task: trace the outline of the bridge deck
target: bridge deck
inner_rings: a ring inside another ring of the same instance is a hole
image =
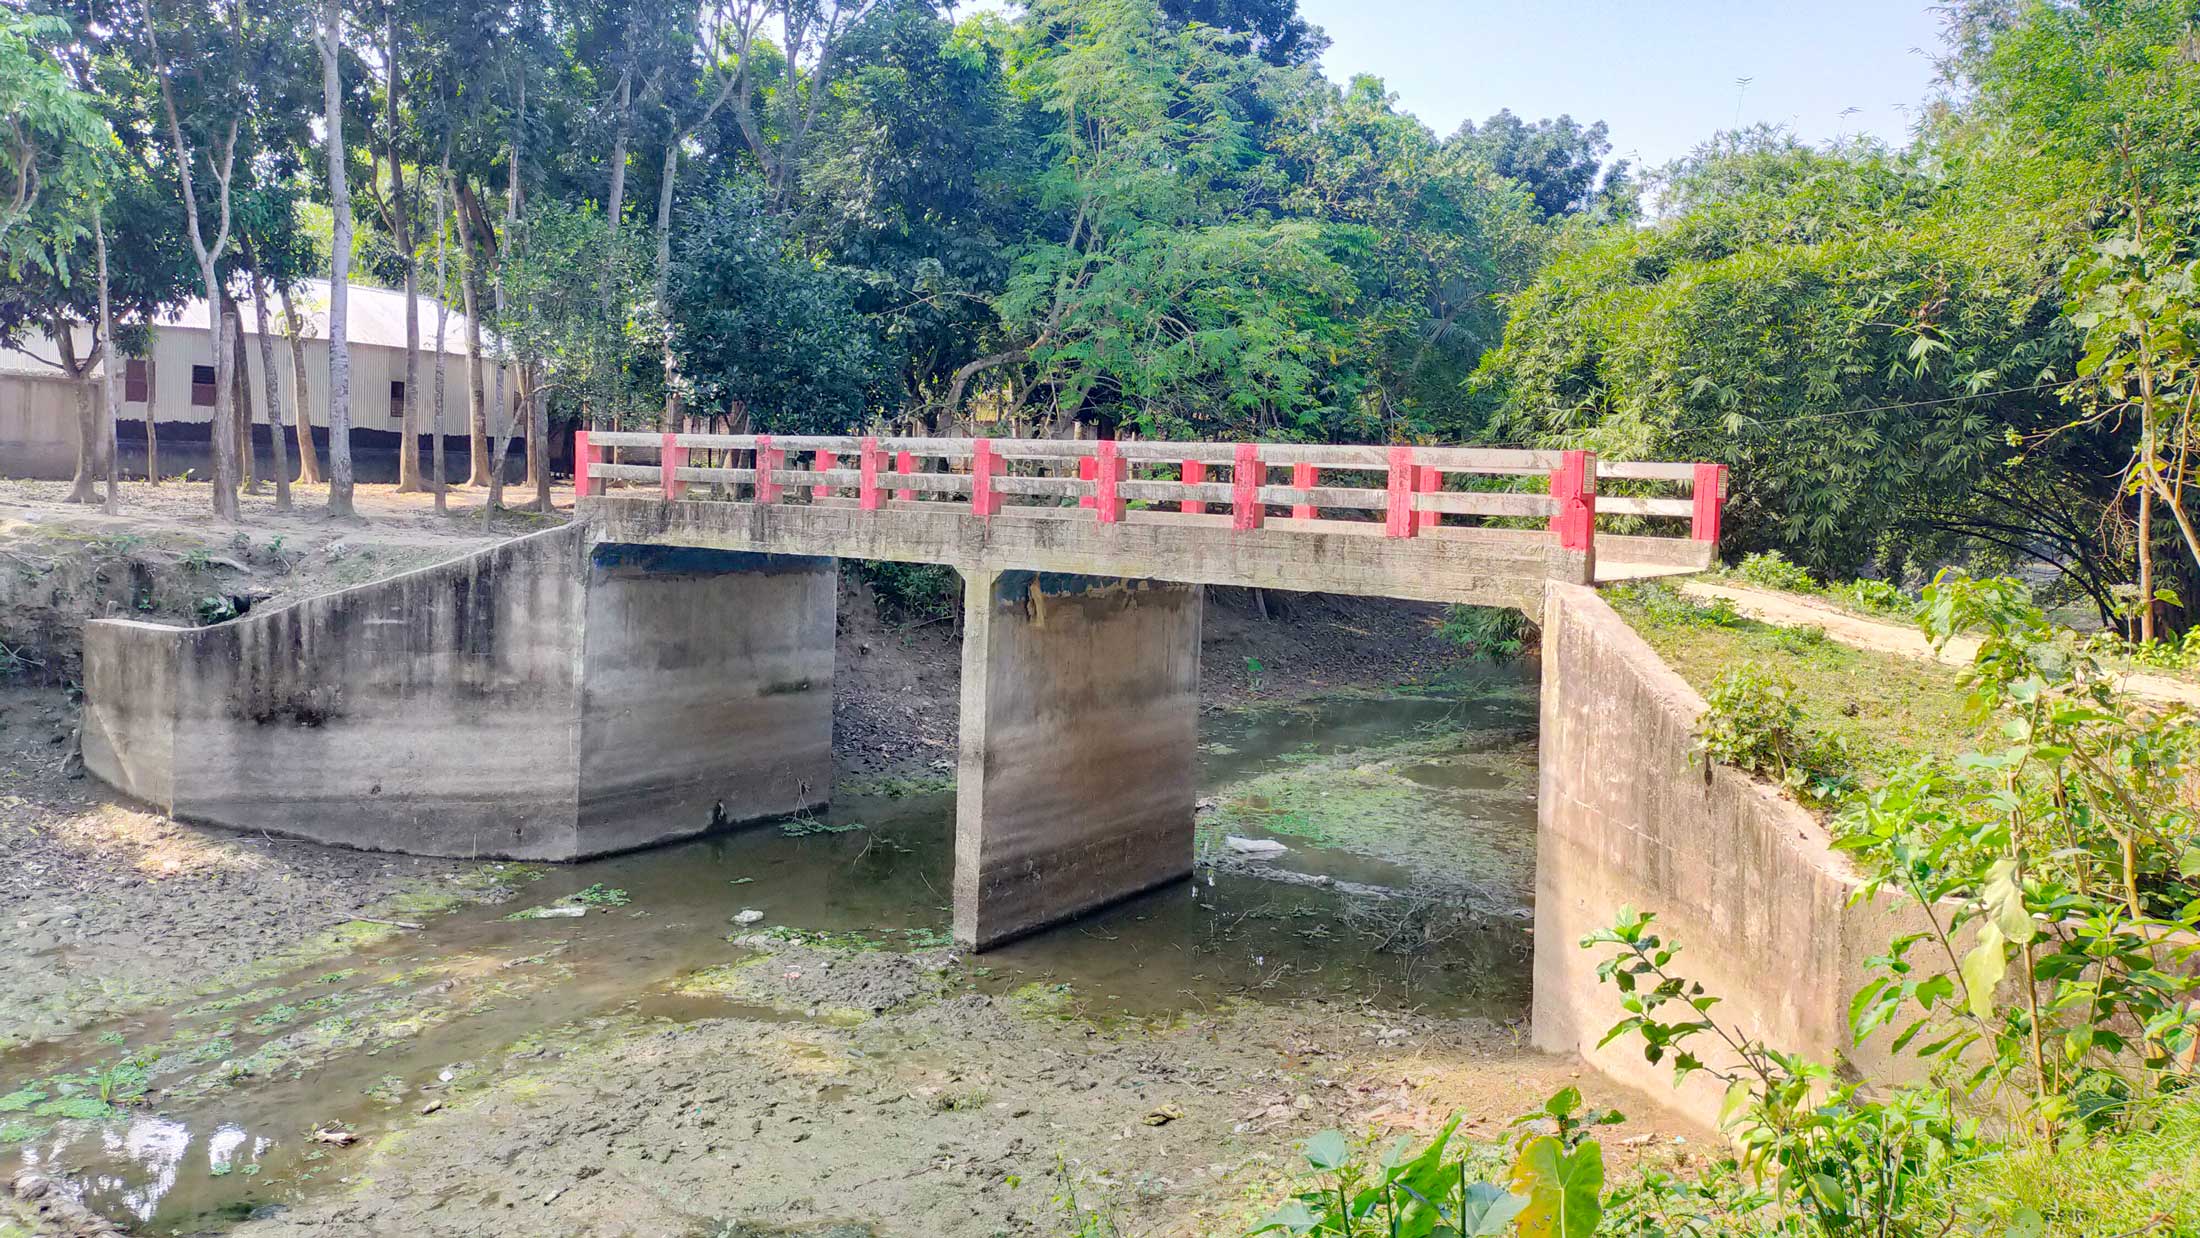
[[[951,565],[964,570],[1023,570],[1539,608],[1547,581],[1578,583],[1702,570],[1715,553],[1719,466],[1619,463],[1600,466],[1590,453],[1405,447],[826,438],[585,432],[576,439],[577,487],[598,540]],[[1605,515],[1645,519],[1689,517],[1694,537],[1598,534],[1599,509]],[[1643,488],[1679,482],[1695,486],[1690,498],[1597,495],[1599,474]],[[607,447],[655,451],[654,464],[610,463],[597,457]],[[748,467],[692,463],[696,451],[719,453]],[[1268,472],[1288,467],[1291,485],[1269,485]],[[810,468],[788,466],[789,452],[810,454]],[[1207,481],[1209,468],[1230,472],[1227,482]],[[1374,478],[1382,487],[1333,484]],[[607,492],[616,481],[650,485]]]

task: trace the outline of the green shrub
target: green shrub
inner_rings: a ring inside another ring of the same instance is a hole
[[[942,620],[952,615],[961,591],[961,578],[954,569],[945,565],[900,563],[880,561],[856,561],[855,572],[871,590],[883,621],[894,625]]]
[[[1815,733],[1806,725],[1794,682],[1785,675],[1753,661],[1735,665],[1722,674],[1707,696],[1707,710],[1699,721],[1694,746],[1699,757],[1777,781],[1806,803],[1830,803],[1847,795],[1855,787],[1854,760],[1839,738]]]
[[[1847,583],[1834,590],[1835,596],[1855,608],[1871,613],[1893,615],[1911,613],[1918,602],[1888,581],[1859,579]]]
[[[1454,605],[1448,607],[1438,629],[1440,635],[1474,660],[1501,663],[1512,661],[1522,655],[1538,630],[1525,613],[1515,608]]]
[[[1772,550],[1746,555],[1735,569],[1735,574],[1749,583],[1771,589],[1793,592],[1814,593],[1819,591],[1819,586],[1806,570],[1786,559],[1780,551]]]

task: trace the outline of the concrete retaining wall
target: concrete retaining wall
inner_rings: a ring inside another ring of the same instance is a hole
[[[1612,950],[1581,950],[1581,937],[1610,924],[1624,905],[1655,913],[1660,933],[1685,947],[1673,966],[1723,999],[1714,1012],[1778,1048],[1826,1062],[1880,1066],[1878,1051],[1856,1053],[1847,1035],[1847,1002],[1867,976],[1864,962],[1911,925],[1909,910],[1891,903],[1848,904],[1856,881],[1815,818],[1765,784],[1724,767],[1702,768],[1689,762],[1694,725],[1706,704],[1593,590],[1553,583],[1545,607],[1533,1022],[1537,1048],[1581,1055],[1606,1074],[1661,1096],[1671,1091],[1672,1066],[1646,1063],[1633,1037],[1596,1045],[1622,1014],[1617,988],[1597,981],[1596,967]],[[1677,1096],[1681,1108],[1708,1123],[1716,1119],[1720,1090],[1701,1076]]]
[[[559,860],[609,852],[819,803],[829,785],[833,570],[829,562],[705,554],[667,567],[658,551],[623,561],[612,547],[592,556],[587,527],[575,524],[526,537],[420,571],[194,630],[103,620],[86,625],[86,766],[114,786],[179,818],[378,851]],[[639,772],[624,763],[645,748],[655,757]],[[754,707],[766,690],[785,699],[772,711]],[[716,623],[729,639],[705,639]]]

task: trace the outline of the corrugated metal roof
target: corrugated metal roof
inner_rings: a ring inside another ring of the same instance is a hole
[[[352,343],[397,348],[406,347],[404,293],[352,283],[347,300],[347,339]],[[330,282],[324,279],[302,280],[291,296],[304,322],[306,339],[326,340]],[[152,321],[155,328],[205,331],[208,318],[205,299],[197,298]],[[418,301],[420,319],[419,336],[423,352],[434,352],[437,300],[423,294]],[[445,328],[445,353],[464,355],[467,319],[461,310],[453,306]],[[248,295],[238,297],[244,329],[249,337],[256,332],[257,312]],[[280,298],[270,297],[268,319],[279,336],[285,332]],[[484,348],[493,347],[493,335],[484,330]]]

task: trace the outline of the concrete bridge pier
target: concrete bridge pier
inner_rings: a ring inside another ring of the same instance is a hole
[[[956,941],[980,950],[1192,874],[1196,787],[1198,686],[1202,591],[1197,585],[1016,570],[966,570],[953,930]]]

